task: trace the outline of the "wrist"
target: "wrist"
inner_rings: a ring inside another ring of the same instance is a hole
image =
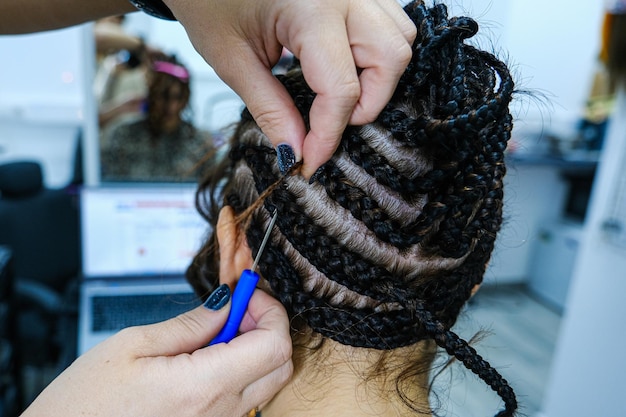
[[[166,4],[161,0],[129,0],[132,5],[138,9],[152,16],[163,19],[168,20],[176,20],[176,18],[172,12]]]

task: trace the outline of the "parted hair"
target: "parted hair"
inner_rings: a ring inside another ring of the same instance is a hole
[[[253,212],[245,234],[255,256],[271,214],[276,209],[279,217],[258,266],[273,295],[285,306],[296,330],[305,327],[322,336],[346,345],[384,350],[392,350],[426,340],[433,341],[485,381],[505,402],[498,416],[513,416],[517,406],[514,392],[506,381],[470,345],[450,330],[476,285],[481,283],[502,220],[504,153],[513,126],[509,108],[515,86],[506,65],[493,55],[465,42],[479,30],[476,21],[466,17],[449,17],[443,3],[428,7],[420,0],[404,7],[418,29],[411,60],[387,106],[372,124],[347,127],[332,159],[317,170],[309,182],[299,175],[280,176],[275,150],[246,110],[232,138],[230,155],[202,181],[197,196],[198,209],[215,229],[219,208],[228,204],[239,214],[257,202],[261,193],[278,183]],[[199,294],[207,294],[218,284],[219,256],[215,235],[211,236],[188,270],[188,279]],[[314,96],[297,66],[280,78],[306,121]]]

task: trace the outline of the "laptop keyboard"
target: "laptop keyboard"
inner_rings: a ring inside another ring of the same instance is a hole
[[[130,326],[150,324],[169,319],[190,310],[199,305],[200,301],[194,293],[176,293],[172,294],[155,294],[100,296],[92,297],[93,308],[92,325],[92,332],[114,332]]]

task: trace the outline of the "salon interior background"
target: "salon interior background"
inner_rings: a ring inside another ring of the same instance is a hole
[[[94,68],[93,28],[89,25],[34,35],[0,37],[0,53],[3,63],[0,67],[0,163],[18,159],[38,159],[43,163],[46,185],[61,188],[71,179],[77,137],[82,136],[86,185],[99,184],[98,130],[91,86]],[[626,315],[626,309],[616,294],[626,294],[626,250],[606,244],[600,233],[600,224],[608,212],[615,209],[615,194],[624,175],[623,158],[626,146],[609,131],[586,220],[576,232],[579,246],[572,262],[572,280],[568,297],[562,300],[564,319],[549,386],[542,413],[543,417],[578,416],[626,416],[626,407],[615,404],[626,390],[626,384],[618,376],[626,373],[626,361],[619,359],[604,362],[603,346],[624,346],[626,337],[614,331],[624,325],[615,320]],[[522,96],[515,105],[516,124],[514,138],[519,155],[532,155],[545,147],[545,140],[538,137],[547,132],[562,137],[570,137],[581,116],[597,63],[603,7],[603,1],[587,2],[583,6],[564,0],[467,0],[450,2],[456,14],[461,10],[476,18],[483,27],[482,41],[506,57],[517,75],[518,87],[545,94],[547,105]],[[501,236],[486,282],[494,284],[525,283],[533,273],[533,239],[543,224],[560,220],[561,208],[558,202],[566,199],[567,187],[559,170],[549,164],[533,163],[512,163],[508,178],[507,215],[509,221]],[[159,44],[165,52],[175,53],[191,69],[193,80],[192,105],[195,125],[215,131],[236,118],[240,103],[194,50],[180,25],[136,13],[129,16],[129,26],[133,32],[144,37],[148,44]],[[618,106],[615,118],[626,119],[626,106]],[[572,398],[595,398],[587,402],[589,411]],[[215,103],[224,98],[230,99],[224,108],[216,108]]]
[[[4,64],[0,69],[0,116],[3,120],[0,141],[0,160],[31,154],[43,158],[46,170],[46,180],[50,186],[63,186],[70,177],[69,167],[63,161],[68,158],[78,128],[85,130],[85,142],[96,144],[94,109],[90,100],[93,69],[91,27],[86,26],[33,35],[3,37],[0,42]],[[550,2],[511,0],[455,0],[451,2],[453,9],[465,10],[480,21],[483,41],[511,57],[509,61],[519,74],[518,87],[536,89],[548,94],[553,103],[551,108],[536,106],[526,100],[519,105],[517,128],[537,129],[537,124],[546,129],[571,125],[580,115],[581,107],[587,93],[598,49],[598,32],[602,8],[601,1],[582,8],[572,6],[564,0]],[[174,53],[191,69],[194,81],[192,106],[196,125],[214,130],[225,121],[206,117],[211,98],[229,92],[212,70],[194,50],[180,25],[134,13],[129,16],[131,31],[144,37],[148,44],[160,45],[164,51]],[[96,183],[98,175],[95,164],[87,164],[87,183]],[[7,142],[14,129],[22,129],[19,143]],[[88,162],[98,159],[90,147],[86,155]],[[46,130],[45,139],[38,133],[37,128]]]

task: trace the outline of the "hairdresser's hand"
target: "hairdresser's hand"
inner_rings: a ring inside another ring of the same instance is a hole
[[[53,381],[25,412],[22,417],[40,416],[53,417],[96,416],[138,416],[165,417],[228,416],[239,417],[258,406],[264,405],[289,379],[292,371],[291,348],[287,316],[281,304],[258,289],[251,300],[242,328],[244,333],[228,343],[205,347],[225,323],[231,302],[216,312],[202,306],[176,318],[159,324],[126,329],[91,350],[76,360],[69,368]]]
[[[307,177],[331,157],[347,124],[363,124],[374,120],[392,95],[398,80],[411,57],[411,46],[417,30],[395,0],[319,0],[313,1],[291,0],[165,0],[177,18],[183,25],[196,49],[213,67],[222,79],[242,97],[259,125],[274,144],[287,143],[293,146],[297,159],[303,158],[302,174]],[[300,59],[305,79],[317,95],[310,113],[311,129],[306,135],[303,121],[286,90],[273,78],[270,70],[280,57],[283,45]]]

